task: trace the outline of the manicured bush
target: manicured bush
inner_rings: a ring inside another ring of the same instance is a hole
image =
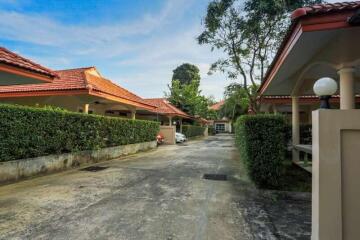
[[[236,143],[239,148],[241,158],[244,162],[249,175],[256,185],[260,187],[276,187],[279,183],[279,179],[282,173],[285,157],[285,150],[286,146],[285,141],[285,136],[286,122],[284,117],[280,115],[269,115],[246,115],[239,117],[235,125]]]
[[[0,161],[5,161],[26,158],[77,151],[99,149],[101,148],[150,141],[154,141],[160,125],[156,122],[125,119],[95,115],[90,115],[65,111],[57,109],[45,109],[11,105],[6,105],[0,104]]]
[[[215,130],[213,126],[208,126],[208,135],[215,135]]]
[[[189,138],[190,137],[202,136],[204,135],[205,127],[190,125],[183,125],[182,128],[182,132],[185,136]]]

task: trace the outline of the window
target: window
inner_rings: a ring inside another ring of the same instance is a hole
[[[215,130],[218,132],[225,132],[225,124],[216,124],[215,126]]]

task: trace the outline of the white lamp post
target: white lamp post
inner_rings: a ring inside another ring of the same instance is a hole
[[[325,78],[321,78],[314,83],[313,89],[316,95],[319,96],[320,100],[321,100],[320,107],[321,108],[326,109],[330,109],[329,99],[331,98],[331,95],[335,94],[336,90],[337,92],[337,87],[338,87],[336,82],[334,79],[327,77],[323,77]]]

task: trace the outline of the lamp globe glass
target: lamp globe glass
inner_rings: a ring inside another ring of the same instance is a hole
[[[320,78],[320,79],[316,81],[313,87],[313,91],[314,91],[316,95],[321,96],[330,96],[336,93],[338,87],[336,82],[334,79],[327,77],[323,77],[325,78]]]

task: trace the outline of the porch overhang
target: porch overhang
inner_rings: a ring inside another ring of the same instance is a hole
[[[152,112],[155,112],[156,107],[152,105],[149,105],[129,100],[125,98],[118,97],[113,95],[89,89],[69,89],[65,90],[43,91],[27,91],[4,93],[0,93],[0,99],[23,98],[32,98],[45,97],[62,98],[66,98],[70,96],[76,96],[80,103],[97,104],[104,104],[109,105],[109,110],[127,110],[133,108],[136,110],[144,110]]]
[[[294,96],[309,95],[314,95],[312,88],[315,81],[322,77],[331,77],[339,82],[339,70],[346,68],[352,68],[354,71],[354,79],[360,79],[360,48],[358,44],[360,41],[360,25],[352,25],[349,21],[357,12],[357,8],[336,12],[329,14],[321,14],[307,16],[303,9],[296,10],[293,14],[293,22],[286,37],[283,42],[258,91],[262,95],[290,95]],[[360,85],[355,85],[355,92],[360,92]],[[357,6],[360,8],[360,2]]]

